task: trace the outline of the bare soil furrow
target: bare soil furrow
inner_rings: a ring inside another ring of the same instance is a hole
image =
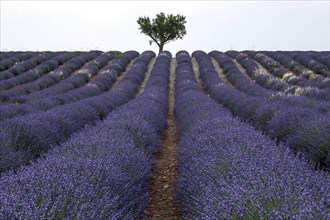
[[[134,63],[136,59],[135,57],[134,59],[132,59],[128,65],[126,67],[125,71],[122,73],[120,75],[117,79],[117,80],[112,86],[112,88],[116,87],[118,83],[122,80],[131,68]]]
[[[225,83],[229,86],[233,88],[235,88],[227,79],[224,73],[223,72],[222,68],[220,67],[217,61],[213,58],[211,58],[213,64],[219,76],[222,80]]]
[[[197,81],[199,86],[204,93],[206,93],[202,82],[201,78],[200,78],[199,65],[196,59],[197,58],[192,57],[192,64],[195,78]]]
[[[178,136],[176,132],[176,124],[174,115],[173,111],[174,107],[174,88],[175,72],[176,60],[172,59],[171,65],[170,76],[169,106],[169,111],[167,117],[168,128],[164,132],[162,136],[162,145],[159,151],[156,155],[156,166],[153,172],[153,176],[151,186],[151,203],[149,208],[145,212],[147,219],[157,219],[161,220],[168,219],[181,219],[181,218],[177,210],[174,197],[176,180],[178,176],[178,164],[177,160],[178,152],[178,144],[179,140]]]
[[[148,69],[146,73],[145,77],[139,89],[138,95],[143,92],[146,85],[150,76],[151,72],[152,69],[156,60],[155,56],[154,59],[153,57],[149,63],[148,68]]]
[[[244,67],[238,62],[234,59],[233,60],[234,62],[243,75],[248,79],[253,82],[255,82],[255,81],[252,77],[248,75]]]

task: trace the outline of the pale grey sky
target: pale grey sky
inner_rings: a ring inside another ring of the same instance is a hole
[[[180,50],[186,50],[192,52],[199,49],[208,52],[212,50],[226,51],[231,49],[238,50],[250,49],[255,50],[330,50],[330,17],[330,0],[321,1],[209,1],[7,1],[1,0],[1,22],[0,51],[15,50],[87,50],[96,49],[104,51],[113,50],[125,51],[130,50],[136,50],[140,52],[147,50],[158,51],[157,44],[149,45],[148,37],[140,33],[136,20],[143,15],[153,17],[160,12],[186,15],[186,23],[187,35],[182,39],[165,45],[164,49],[175,53]]]

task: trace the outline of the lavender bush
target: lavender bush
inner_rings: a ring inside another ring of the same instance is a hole
[[[23,85],[16,90],[13,87],[9,102],[23,103],[30,99],[37,98],[42,98],[46,96],[50,96],[54,91],[54,96],[61,86],[64,87],[64,85],[70,85],[69,88],[85,84],[93,74],[97,74],[97,66],[93,65],[88,65],[93,63],[98,56],[92,51],[73,58],[57,69],[42,77],[35,81],[32,85],[26,84]]]
[[[287,68],[297,75],[297,77],[292,76],[286,77],[289,83],[293,83],[300,86],[308,86],[317,87],[321,89],[328,88],[330,88],[330,80],[320,76],[316,75],[310,70],[303,66],[299,63],[288,56],[283,52],[264,52],[264,56],[266,55],[280,62],[283,66]]]
[[[326,66],[330,69],[330,55],[329,51],[306,51],[305,53],[312,57],[314,59]]]
[[[330,165],[327,158],[329,150],[330,142],[328,127],[330,104],[324,101],[309,99],[302,96],[288,96],[280,94],[267,98],[250,96],[226,85],[220,78],[216,72],[210,58],[206,53],[200,51],[192,53],[201,64],[200,69],[201,76],[206,92],[214,99],[230,109],[232,113],[251,123],[256,127],[265,131],[272,136],[277,138],[278,142],[290,140],[290,144],[295,149],[304,154],[306,158],[311,159],[322,165],[324,169],[328,169]],[[304,115],[300,113],[305,109],[309,109],[308,113],[308,117],[299,117],[298,121],[295,117],[287,117],[286,113],[291,109],[296,109],[291,111],[296,113],[296,115]],[[287,128],[287,124],[292,124],[289,132],[282,135],[282,128]],[[297,135],[307,135],[303,130],[313,132],[313,133],[307,136],[310,138],[298,138]],[[298,124],[299,120],[306,121],[304,127]],[[209,56],[217,56],[218,51],[212,51]],[[315,120],[318,116],[326,119],[325,121]],[[314,120],[313,125],[308,123],[310,118]],[[297,142],[299,145],[293,143],[293,140],[305,140]],[[320,128],[320,130],[314,128]]]
[[[222,69],[228,80],[230,82],[239,90],[253,96],[268,97],[275,93],[274,92],[254,83],[245,77],[231,58],[224,53],[218,51],[217,53],[213,53],[214,60],[215,59],[216,59]],[[195,51],[194,54],[199,53],[199,51]],[[204,66],[202,63],[200,68],[203,68]],[[202,62],[204,61],[199,61]]]
[[[1,72],[0,76],[0,80],[7,79],[14,76],[10,71],[4,71],[12,67],[22,61],[25,60],[29,59],[37,53],[35,52],[2,52],[0,56],[1,61],[0,62],[0,72]]]
[[[98,95],[109,90],[124,70],[133,57],[133,56],[128,55],[111,63],[110,65],[105,68],[96,76],[90,80],[90,82],[81,87],[76,88],[64,93],[57,94],[44,96],[44,99],[39,93],[40,99],[29,98],[29,96],[22,98],[23,97],[15,99],[26,102],[20,105],[14,104],[9,104],[0,106],[0,110],[2,113],[0,117],[0,121],[6,118],[11,118],[17,116],[35,112],[48,110],[57,106],[74,102],[78,101],[82,99]],[[63,88],[64,83],[60,83],[57,89]],[[56,90],[55,86],[54,88],[49,89],[53,91]],[[90,73],[85,71],[84,76]],[[69,77],[68,80],[63,80],[66,81],[74,79]],[[95,69],[96,67],[92,68]]]
[[[330,72],[328,68],[324,65],[306,54],[302,53],[293,54],[292,53],[288,53],[288,55],[292,54],[292,56],[291,57],[295,60],[302,64],[304,66],[316,73],[322,75],[326,77],[328,77],[330,76]]]
[[[44,62],[37,67],[35,68],[37,69],[41,76],[33,81],[19,85],[16,86],[1,93],[2,100],[6,100],[8,101],[14,97],[20,95],[29,93],[35,90],[36,91],[43,87],[45,87],[50,86],[50,85],[46,83],[48,78],[51,78],[54,72],[55,71],[60,68],[61,62],[65,62],[74,57],[74,53],[65,53],[67,54],[62,54],[53,58],[52,59],[45,62]],[[43,72],[47,73],[43,75],[41,75],[41,74]]]
[[[148,63],[156,54],[151,51],[144,51],[136,61],[123,80],[113,89],[101,95],[84,99],[78,102],[57,107],[43,113],[36,113],[5,120],[0,123],[0,143],[1,148],[0,161],[0,172],[27,163],[31,160],[39,156],[41,152],[47,151],[53,145],[59,144],[69,137],[73,133],[85,126],[85,125],[95,123],[96,120],[104,118],[109,112],[134,98],[137,91],[144,78]],[[106,102],[103,100],[109,100]]]
[[[17,56],[21,54],[23,54],[23,52],[21,51],[5,51],[7,52],[2,52],[0,55],[0,57],[1,61],[6,60],[4,59],[11,58]]]
[[[168,106],[168,89],[169,67],[171,56],[170,52],[162,52],[158,56],[145,90],[139,96],[110,114],[104,121],[97,123],[95,127],[90,126],[73,135],[69,140],[59,146],[55,147],[31,165],[20,168],[16,173],[8,172],[0,176],[0,219],[7,219],[16,218],[23,219],[124,219],[144,219],[144,210],[148,205],[150,200],[148,191],[151,178],[151,171],[153,164],[152,154],[160,147],[160,133],[166,126],[166,118]]]
[[[255,82],[264,87],[271,90],[278,91],[284,94],[293,95],[301,95],[305,96],[309,98],[313,98],[323,100],[330,101],[330,89],[318,89],[317,87],[305,86],[306,87],[293,86],[285,82],[281,79],[270,74],[261,74],[258,65],[244,53],[240,53],[236,51],[229,51],[227,54],[238,61],[245,69],[248,75],[255,80]],[[275,72],[278,67],[274,67],[270,61],[269,63],[269,59],[265,59],[262,63],[269,68],[266,68],[272,72]]]
[[[324,172],[312,170],[306,161],[294,156],[286,146],[278,146],[266,136],[249,125],[232,116],[227,110],[196,89],[197,84],[191,66],[189,73],[187,66],[192,64],[182,63],[178,60],[176,87],[176,97],[175,114],[179,127],[180,140],[179,163],[179,176],[177,188],[177,197],[180,209],[184,219],[326,219],[330,218],[330,181]],[[188,52],[180,51],[177,55],[189,57]],[[186,90],[179,90],[183,86]],[[191,84],[191,90],[187,86]]]
[[[43,74],[50,70],[58,65],[58,61],[54,60],[44,64],[42,63],[54,57],[58,53],[44,52],[28,60],[22,61],[23,62],[14,66],[8,70],[6,71],[10,71],[15,77],[0,81],[0,91],[2,90],[6,90],[21,84],[32,81],[39,77]]]

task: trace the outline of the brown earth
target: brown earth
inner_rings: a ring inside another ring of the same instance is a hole
[[[216,71],[221,79],[222,79],[222,81],[230,87],[235,88],[227,79],[224,73],[223,72],[222,68],[220,67],[217,61],[213,58],[211,58],[211,59]]]
[[[129,64],[127,66],[124,72],[123,71],[119,77],[118,77],[116,82],[112,85],[112,88],[116,87],[118,84],[118,83],[122,81],[122,80],[131,68],[134,63],[136,58],[132,60],[131,60]]]
[[[199,65],[196,59],[197,58],[192,57],[192,64],[195,78],[199,86],[203,92],[204,94],[205,92],[205,88],[204,90],[203,84],[200,78]]]
[[[153,171],[153,176],[151,186],[151,202],[150,206],[145,211],[147,219],[158,219],[162,220],[171,219],[171,220],[178,219],[182,219],[177,209],[175,202],[174,193],[176,181],[178,174],[178,163],[177,159],[178,153],[178,146],[179,140],[178,136],[176,132],[176,124],[174,115],[173,111],[174,107],[174,88],[175,72],[176,60],[172,59],[170,71],[170,80],[169,103],[169,111],[167,117],[168,128],[164,132],[162,136],[162,144],[159,151],[156,155],[156,166]]]
[[[153,67],[156,60],[155,56],[154,59],[153,57],[149,63],[147,71],[145,74],[145,77],[140,87],[137,95],[141,94],[143,92],[146,85],[148,81]]]
[[[237,60],[233,59],[233,61],[238,68],[244,76],[248,79],[253,82],[255,82],[255,80],[250,76],[248,74],[246,71],[246,70]]]

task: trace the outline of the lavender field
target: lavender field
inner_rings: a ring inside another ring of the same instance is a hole
[[[150,192],[158,153],[166,142],[164,133],[169,129],[169,117],[173,113],[178,143],[175,183],[170,186],[166,184],[162,188],[171,188],[175,205],[181,219],[330,219],[330,51],[228,51],[194,52],[180,51],[175,54],[165,51],[157,55],[152,51],[112,51],[104,52],[95,50],[86,52],[79,51],[73,52],[1,52],[0,57],[0,219],[152,219],[148,210],[153,196]]]

